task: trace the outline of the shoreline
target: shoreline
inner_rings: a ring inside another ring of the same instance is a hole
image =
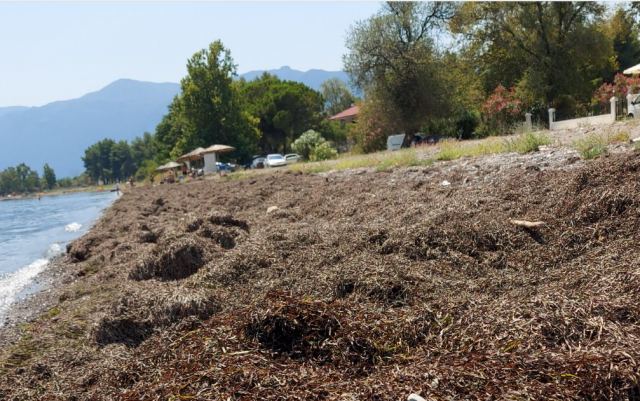
[[[5,201],[10,201],[27,200],[36,199],[39,197],[46,197],[67,195],[71,194],[80,193],[93,193],[112,192],[111,189],[101,189],[97,186],[90,186],[88,187],[79,187],[67,189],[59,189],[47,192],[41,192],[26,194],[22,194],[15,196],[0,196],[0,202]]]
[[[13,343],[20,338],[23,325],[34,321],[53,307],[58,304],[60,295],[66,286],[74,280],[74,273],[65,262],[65,254],[61,254],[51,259],[44,270],[34,278],[33,282],[20,292],[25,292],[27,293],[14,301],[7,309],[0,322],[0,347],[4,347]],[[35,287],[39,287],[35,291],[29,292]]]
[[[43,270],[38,274],[23,288],[17,293],[15,299],[0,316],[0,348],[8,346],[19,340],[23,333],[25,324],[34,322],[61,303],[61,295],[68,290],[69,285],[75,282],[83,274],[79,274],[73,263],[69,262],[66,250],[61,253],[48,260]],[[93,223],[85,233],[70,241],[67,245],[76,241],[91,233],[104,214],[108,212],[113,206],[113,202],[102,210]],[[86,190],[88,191],[73,191],[70,193],[99,193],[107,191]],[[68,192],[48,193],[48,196],[59,196],[71,194]],[[21,198],[22,201],[30,198]]]

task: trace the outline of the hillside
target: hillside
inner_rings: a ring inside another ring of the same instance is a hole
[[[240,77],[248,80],[252,80],[267,72],[283,80],[288,80],[300,82],[316,90],[319,90],[322,83],[327,80],[333,78],[337,78],[349,85],[349,77],[347,73],[343,71],[329,71],[317,69],[313,69],[306,71],[295,70],[287,66],[276,69],[251,71],[240,75]]]
[[[118,199],[88,234],[73,243],[57,270],[66,278],[43,297],[51,302],[44,313],[30,323],[18,326],[20,338],[4,345],[0,354],[0,398],[7,400],[306,400],[400,400],[415,392],[430,400],[638,400],[640,318],[637,243],[640,238],[640,153],[623,145],[619,152],[592,162],[581,160],[575,151],[554,146],[529,154],[505,154],[380,171],[373,168],[305,175],[286,170],[268,171],[243,179],[196,180],[183,184],[133,188]],[[529,228],[513,224],[512,219],[544,222]]]
[[[40,107],[25,108],[21,107],[0,108],[0,169],[23,162],[38,170],[47,162],[53,167],[59,177],[76,175],[84,171],[81,158],[85,149],[97,141],[108,137],[118,140],[125,139],[129,140],[147,131],[152,132],[159,121],[167,111],[167,107],[179,90],[179,85],[171,83],[154,83],[122,79],[114,82],[100,90],[72,100],[54,102]]]

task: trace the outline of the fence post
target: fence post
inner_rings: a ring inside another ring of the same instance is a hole
[[[555,114],[555,110],[554,108],[550,108],[548,109],[549,117],[549,129],[552,130],[553,130],[554,126]]]
[[[616,118],[616,103],[617,99],[614,95],[614,97],[611,97],[610,101],[611,107],[611,114],[612,122],[615,122]]]
[[[530,113],[525,113],[526,122],[525,123],[525,129],[528,131],[532,131],[532,114]]]

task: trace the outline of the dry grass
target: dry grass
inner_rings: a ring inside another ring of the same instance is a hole
[[[526,153],[538,151],[540,146],[550,144],[551,140],[545,133],[539,133],[530,132],[507,138],[495,137],[487,138],[483,140],[471,142],[457,141],[453,140],[445,141],[440,144],[440,150],[436,157],[437,160],[454,160],[463,157],[476,157],[485,155],[511,152]]]
[[[336,171],[363,168],[374,168],[378,171],[386,171],[394,168],[424,165],[430,164],[433,161],[423,158],[420,152],[413,148],[408,148],[395,151],[384,151],[367,154],[346,154],[337,159],[319,162],[299,163],[289,166],[289,170],[307,173],[317,173],[329,171]]]
[[[618,143],[627,143],[630,139],[630,135],[628,131],[619,131],[615,132],[603,131],[592,133],[583,138],[575,140],[572,145],[576,149],[583,159],[590,160],[608,154],[608,145]]]

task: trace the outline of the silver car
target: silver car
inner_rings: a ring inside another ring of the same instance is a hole
[[[284,166],[288,163],[287,162],[283,155],[279,154],[268,154],[264,163],[266,168],[267,167],[275,167]]]
[[[297,154],[293,153],[294,154],[286,154],[284,157],[286,161],[287,164],[292,164],[297,162],[301,160],[301,156]]]

